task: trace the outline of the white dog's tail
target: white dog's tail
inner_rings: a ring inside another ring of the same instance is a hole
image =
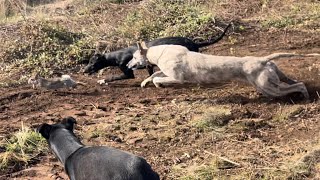
[[[320,56],[320,54],[316,53],[308,54],[302,54],[286,53],[275,53],[264,57],[263,60],[264,62],[268,62],[272,60],[279,59],[277,58],[290,57],[309,57]]]

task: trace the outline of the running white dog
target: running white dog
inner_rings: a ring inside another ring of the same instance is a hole
[[[245,57],[223,56],[216,56],[203,54],[189,51],[187,48],[177,45],[163,45],[151,47],[148,49],[142,44],[138,43],[139,50],[134,53],[133,58],[128,64],[128,67],[134,69],[150,64],[158,66],[161,71],[156,72],[141,83],[141,87],[145,87],[148,82],[152,81],[157,88],[162,84],[179,83],[189,82],[190,83],[198,83],[203,84],[224,82],[236,79],[246,81],[255,86],[257,90],[267,96],[274,97],[284,96],[290,93],[297,92],[301,92],[307,100],[309,95],[304,83],[295,81],[285,76],[277,67],[274,63],[269,61],[279,58],[284,57],[302,56],[300,57],[320,56],[320,54],[306,54],[306,55],[287,53],[277,53],[262,57],[257,57],[249,56]]]

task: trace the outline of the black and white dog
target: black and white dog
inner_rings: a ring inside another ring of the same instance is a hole
[[[88,180],[92,179],[97,180],[115,179],[120,180],[159,180],[159,175],[153,171],[151,167],[144,158],[113,148],[101,146],[86,146],[80,142],[73,132],[73,128],[76,121],[73,117],[68,117],[63,119],[61,123],[51,125],[44,123],[38,128],[38,132],[47,140],[50,147],[54,153],[64,165],[66,172],[71,180]]]
[[[105,79],[98,81],[101,84],[117,80],[128,79],[134,78],[134,74],[132,69],[127,68],[127,64],[133,57],[133,53],[138,50],[138,46],[134,45],[127,48],[105,54],[101,54],[97,53],[92,56],[89,61],[88,65],[84,68],[84,73],[93,74],[106,67],[113,66],[118,66],[123,73],[123,75],[113,77],[109,79]],[[191,51],[198,52],[200,48],[216,43],[221,40],[231,25],[230,23],[224,30],[222,34],[217,38],[213,40],[206,42],[200,43],[196,43],[189,39],[184,37],[167,37],[154,40],[146,43],[147,47],[162,45],[180,45],[185,47]],[[148,69],[149,75],[153,75],[153,68],[151,65]]]

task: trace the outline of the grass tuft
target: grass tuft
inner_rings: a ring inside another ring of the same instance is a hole
[[[198,119],[195,123],[195,127],[202,130],[211,129],[215,127],[218,127],[226,125],[233,117],[230,108],[225,106],[213,106],[204,111],[203,115],[200,117],[195,118]]]
[[[304,107],[303,107],[300,105],[292,105],[288,106],[285,106],[281,107],[277,113],[273,116],[273,120],[278,121],[285,121],[295,117],[298,117],[300,113],[302,113],[304,111]]]
[[[10,166],[18,164],[26,164],[33,158],[37,156],[41,153],[45,151],[47,151],[47,144],[45,139],[38,133],[25,126],[22,123],[22,126],[20,130],[12,135],[10,138],[4,140],[1,144],[1,146],[4,150],[4,152],[0,153],[0,169],[5,169],[9,167]]]
[[[187,166],[178,165],[172,167],[173,174],[177,175],[179,180],[211,180],[216,178],[217,176],[218,169],[215,164],[213,160],[212,162],[208,164],[204,164],[200,165],[196,164],[189,166],[185,167]]]

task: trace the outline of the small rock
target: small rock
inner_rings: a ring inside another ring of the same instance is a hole
[[[122,139],[119,137],[115,135],[112,135],[108,138],[110,138],[110,140],[120,143],[122,142]]]
[[[139,128],[135,127],[129,127],[129,130],[131,131],[135,131]]]
[[[86,116],[87,115],[85,111],[81,111],[76,113],[75,114],[75,115],[80,116]]]
[[[102,106],[98,106],[97,108],[102,110],[103,111],[107,111],[109,109],[106,107]]]
[[[139,103],[146,104],[147,104],[151,103],[151,99],[143,99],[139,101]]]
[[[183,121],[179,120],[177,120],[176,123],[176,125],[183,125]]]
[[[112,125],[112,129],[115,130],[120,130],[121,129],[120,125]]]
[[[105,116],[105,114],[99,113],[97,114],[96,114],[92,117],[95,118],[100,118]]]
[[[135,144],[139,142],[142,142],[143,138],[141,137],[136,137],[138,138],[134,138],[127,141],[129,144]]]

